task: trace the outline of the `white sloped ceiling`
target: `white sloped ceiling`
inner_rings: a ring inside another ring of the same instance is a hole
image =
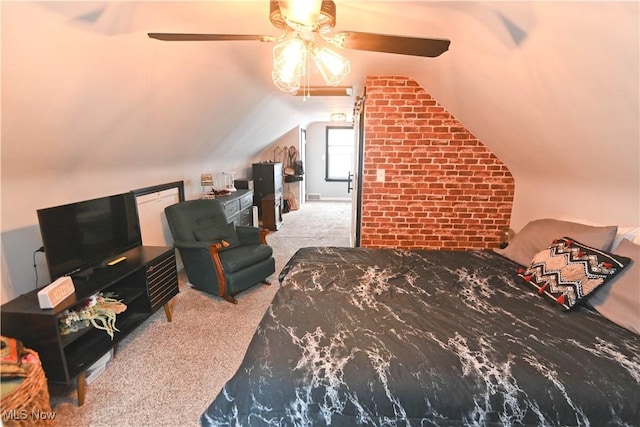
[[[101,170],[237,162],[250,157],[297,125],[326,119],[332,111],[350,112],[353,100],[319,99],[305,101],[276,90],[270,81],[271,45],[255,42],[163,42],[147,38],[146,32],[180,32],[278,34],[268,21],[268,1],[130,2],[2,2],[2,179],[72,170]],[[639,191],[638,92],[639,18],[637,2],[521,2],[337,1],[337,29],[451,39],[450,51],[437,58],[419,58],[371,52],[345,51],[354,69],[347,82],[360,94],[366,75],[402,75],[414,78],[504,161],[514,174],[520,193],[537,191],[532,179],[552,185],[558,172],[569,182],[581,180],[585,187],[616,188],[622,198]],[[312,64],[310,84],[321,83]]]

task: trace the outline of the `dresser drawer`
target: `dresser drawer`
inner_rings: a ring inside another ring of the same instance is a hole
[[[253,194],[251,193],[246,193],[240,200],[240,210],[243,210],[253,205]]]
[[[224,209],[227,216],[227,218],[231,218],[235,216],[240,210],[240,201],[238,200],[234,200],[229,202],[224,205]]]
[[[242,211],[241,211],[235,220],[235,225],[238,226],[253,226],[252,221],[253,221],[251,209],[246,209]]]

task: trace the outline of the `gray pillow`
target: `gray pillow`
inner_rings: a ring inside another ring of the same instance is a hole
[[[611,321],[635,333],[640,335],[640,246],[633,243],[624,238],[614,252],[618,255],[630,258],[632,262],[617,276],[602,286],[587,299],[588,303],[602,315]]]
[[[584,244],[600,250],[609,251],[617,231],[617,226],[609,226],[599,227],[552,219],[539,219],[528,223],[520,232],[516,234],[505,249],[495,249],[495,252],[523,266],[528,266],[537,253],[547,248],[557,239],[567,236]]]

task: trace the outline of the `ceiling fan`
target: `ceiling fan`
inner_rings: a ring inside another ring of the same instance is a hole
[[[150,38],[166,41],[247,41],[278,42],[274,49],[274,67],[272,75],[275,85],[282,90],[295,93],[300,87],[302,78],[306,73],[306,62],[308,54],[313,58],[327,84],[335,87],[350,73],[350,62],[330,48],[372,51],[426,57],[437,57],[448,50],[450,43],[448,39],[421,38],[349,31],[331,33],[336,23],[336,6],[334,1],[320,0],[270,0],[270,22],[278,29],[285,32],[279,36],[236,34],[152,33],[147,33]]]

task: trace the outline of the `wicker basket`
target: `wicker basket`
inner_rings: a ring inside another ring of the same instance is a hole
[[[2,424],[5,426],[53,426],[55,414],[51,411],[47,381],[37,352],[25,348],[22,355],[31,354],[35,359],[34,363],[30,364],[28,375],[18,387],[10,394],[1,399],[0,405],[2,416]]]

